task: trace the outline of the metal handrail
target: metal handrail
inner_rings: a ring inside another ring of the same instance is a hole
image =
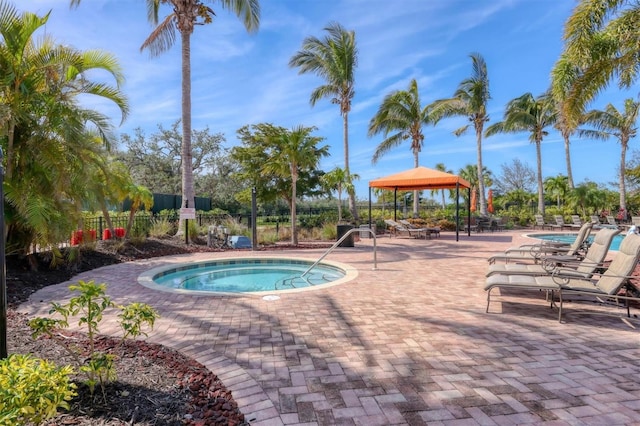
[[[377,270],[377,238],[374,231],[369,228],[353,228],[348,231],[333,245],[315,262],[301,275],[301,279],[307,274],[325,258],[332,251],[350,235],[355,232],[368,231],[373,237],[373,261],[374,265],[373,270]]]

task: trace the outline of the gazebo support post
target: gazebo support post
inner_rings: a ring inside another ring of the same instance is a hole
[[[456,212],[455,216],[456,228],[456,241],[459,241],[459,225],[458,227],[459,221],[459,183],[456,183]],[[445,189],[441,190],[444,191],[444,190]]]
[[[368,206],[369,210],[369,220],[368,225],[369,223],[369,229],[372,229],[372,203],[371,199],[372,193],[372,189],[373,188],[369,187],[369,202]]]
[[[398,188],[396,187],[395,186],[394,193],[394,221],[397,221],[397,192]]]
[[[470,236],[471,230],[471,188],[468,188],[468,196],[469,202],[467,206],[467,213],[468,225],[467,230],[468,236]]]

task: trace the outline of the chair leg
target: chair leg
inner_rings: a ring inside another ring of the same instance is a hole
[[[559,307],[558,320],[561,324],[562,320],[562,316],[563,302],[562,292],[561,288],[558,292],[559,296]]]

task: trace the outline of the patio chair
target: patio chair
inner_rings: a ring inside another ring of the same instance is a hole
[[[393,220],[389,219],[385,219],[384,222],[388,227],[390,231],[390,235],[397,235],[400,233],[404,233],[412,237],[417,238],[421,238],[424,234],[426,238],[426,230],[423,228],[409,228]]]
[[[502,231],[506,228],[503,222],[501,217],[494,217],[491,221],[490,230],[493,231]]]
[[[582,226],[583,223],[582,220],[579,215],[573,215],[571,216],[572,220],[574,226],[575,225],[579,227]]]
[[[554,218],[556,222],[557,225],[562,229],[568,228],[569,229],[578,229],[583,225],[576,225],[572,223],[565,223],[562,215],[555,215]]]
[[[607,215],[606,217],[608,225],[618,226],[618,222],[617,224],[615,217],[611,216],[612,215]]]
[[[495,288],[512,288],[551,292],[552,306],[556,304],[553,296],[558,295],[558,321],[562,321],[563,302],[566,295],[576,295],[594,297],[601,302],[613,301],[617,304],[623,299],[627,312],[627,316],[630,316],[628,301],[640,301],[640,298],[633,296],[631,292],[619,294],[623,287],[627,286],[637,265],[640,254],[640,235],[632,234],[624,238],[617,253],[606,270],[603,274],[595,273],[591,279],[579,278],[574,275],[567,274],[563,268],[556,269],[553,274],[542,276],[507,274],[499,274],[488,277],[484,288],[487,292],[487,303],[486,312],[489,312],[491,290]]]
[[[546,223],[543,215],[538,214],[534,216],[536,222],[533,227],[535,229],[539,227],[539,228],[543,230],[547,228],[551,230],[556,229],[562,229],[556,224]]]
[[[428,237],[431,238],[431,234],[433,234],[437,237],[441,236],[440,235],[441,228],[439,227],[432,227],[426,226],[422,228],[417,226],[413,224],[407,220],[403,219],[397,221],[399,222],[399,223],[410,229],[415,230],[424,229]]]
[[[486,275],[487,277],[497,274],[543,275],[551,274],[554,270],[561,266],[569,268],[575,268],[576,274],[585,278],[589,278],[598,268],[604,268],[604,262],[612,242],[615,236],[621,232],[617,229],[606,228],[597,232],[594,241],[589,247],[583,260],[575,256],[561,255],[552,255],[546,256],[542,255],[538,263],[534,264],[513,263],[497,264],[490,265]]]
[[[592,222],[586,222],[580,229],[574,241],[571,245],[559,242],[543,242],[535,244],[527,244],[516,247],[509,248],[503,252],[492,256],[488,258],[489,265],[497,262],[495,261],[503,260],[506,264],[512,261],[521,262],[537,263],[543,256],[547,256],[553,254],[560,254],[572,256],[581,256],[586,250],[588,246],[588,237],[593,226]]]

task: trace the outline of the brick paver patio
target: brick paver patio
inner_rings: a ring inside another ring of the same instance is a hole
[[[224,252],[162,258],[106,267],[79,275],[75,278],[109,283],[108,292],[118,303],[137,301],[151,304],[162,314],[149,340],[175,348],[203,363],[224,381],[252,425],[394,425],[398,424],[487,425],[544,424],[599,425],[640,424],[640,340],[639,321],[626,322],[617,317],[578,313],[576,304],[567,304],[565,323],[557,323],[557,311],[549,308],[542,293],[505,290],[492,301],[490,313],[485,313],[486,295],[482,288],[489,254],[526,241],[521,231],[462,235],[457,243],[452,233],[444,233],[440,239],[378,238],[378,270],[372,270],[372,240],[365,239],[352,248],[339,248],[326,258],[348,264],[358,269],[357,279],[338,286],[298,293],[282,294],[279,300],[268,301],[256,296],[231,297],[180,295],[151,290],[136,283],[139,273],[163,264],[220,257],[287,255],[316,260],[323,250],[272,252]],[[21,310],[32,314],[45,315],[51,301],[68,297],[67,283],[39,290]],[[108,318],[102,332],[115,333],[113,318]]]

